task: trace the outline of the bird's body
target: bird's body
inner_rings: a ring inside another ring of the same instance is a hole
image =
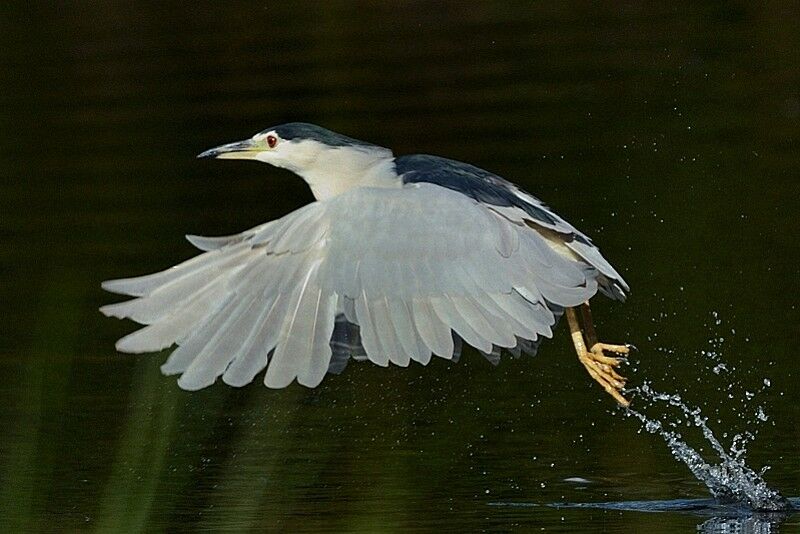
[[[295,380],[311,388],[319,384],[327,372],[340,372],[350,357],[369,360],[378,365],[428,363],[432,355],[454,359],[461,338],[496,362],[501,347],[515,354],[535,351],[542,337],[548,337],[566,309],[579,357],[591,375],[621,402],[618,392],[624,382],[613,370],[618,360],[602,355],[603,349],[626,353],[624,347],[596,343],[585,303],[598,291],[622,301],[629,287],[588,238],[534,197],[489,172],[467,164],[434,156],[416,155],[395,157],[390,150],[342,136],[313,125],[292,123],[261,132],[249,140],[212,149],[200,156],[260,160],[292,170],[306,180],[317,200],[281,218],[236,235],[222,238],[188,237],[204,253],[162,273],[103,283],[106,289],[138,298],[102,308],[107,315],[130,318],[148,326],[121,339],[116,346],[123,352],[149,352],[179,345],[162,368],[166,374],[181,374],[180,387],[192,390],[210,385],[219,377],[235,387],[247,384],[266,367],[265,385],[283,388]],[[585,331],[579,328],[574,308],[583,308]]]

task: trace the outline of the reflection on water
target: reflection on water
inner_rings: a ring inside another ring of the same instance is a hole
[[[785,514],[757,514],[752,516],[743,518],[734,518],[716,517],[709,519],[698,526],[696,531],[706,534],[774,534],[780,531],[780,525],[785,519]]]
[[[637,434],[639,420],[612,416],[614,408],[578,366],[563,325],[535,358],[504,361],[495,369],[468,351],[459,363],[384,369],[355,364],[317,390],[214,387],[189,395],[158,372],[165,355],[122,356],[112,346],[131,327],[101,318],[99,281],[174,264],[192,253],[182,234],[231,234],[287,213],[312,199],[302,181],[262,164],[215,165],[193,159],[203,148],[290,120],[305,120],[406,152],[434,153],[477,164],[511,179],[542,198],[596,241],[634,289],[628,303],[592,302],[604,338],[635,343],[643,358],[630,380],[679,394],[689,406],[741,405],[697,373],[709,362],[692,351],[706,345],[709,310],[725,313],[725,365],[738,378],[769,375],[774,382],[761,399],[772,418],[748,449],[749,462],[772,465],[767,480],[788,495],[800,495],[796,444],[800,438],[800,391],[795,387],[800,251],[797,240],[800,97],[800,27],[793,22],[794,3],[585,4],[512,2],[266,2],[257,3],[79,3],[69,8],[8,0],[0,11],[0,328],[0,531],[207,529],[308,531],[555,530],[626,532],[692,530],[698,518],[678,513],[644,514],[620,510],[488,507],[489,502],[599,502],[704,498],[706,493],[653,434]],[[712,421],[714,430],[734,428],[735,416],[724,411]],[[781,528],[798,528],[797,516],[789,516]]]

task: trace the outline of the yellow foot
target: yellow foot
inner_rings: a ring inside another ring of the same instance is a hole
[[[623,360],[621,358],[605,356],[603,350],[620,354],[628,354],[630,351],[630,347],[625,345],[613,345],[602,343],[597,343],[592,346],[591,350],[580,355],[579,359],[585,367],[592,378],[598,382],[620,405],[626,407],[631,403],[622,396],[620,392],[625,386],[626,379],[617,373],[614,368],[619,366]]]

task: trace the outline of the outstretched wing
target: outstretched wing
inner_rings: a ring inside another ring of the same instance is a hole
[[[540,234],[512,222],[468,196],[434,185],[422,183],[395,189],[358,188],[328,200],[307,205],[281,219],[228,238],[189,238],[205,253],[161,273],[103,283],[105,289],[139,298],[101,308],[106,315],[130,318],[147,326],[119,340],[119,351],[148,352],[179,344],[161,369],[168,374],[181,374],[179,386],[193,390],[212,384],[220,375],[227,384],[238,386],[248,383],[266,367],[265,385],[282,388],[295,380],[311,388],[319,384],[328,370],[342,367],[332,356],[331,342],[337,316],[356,326],[367,359],[379,365],[407,365],[412,360],[426,364],[434,354],[444,358],[454,357],[454,331],[460,338],[487,354],[497,347],[520,348],[548,336],[562,307],[579,305],[595,294],[597,270],[588,263],[572,261],[557,253]],[[337,328],[338,335],[349,335],[346,328]]]
[[[598,281],[600,288],[607,296],[623,301],[630,289],[618,272],[608,263],[590,239],[548,207],[544,202],[510,182],[490,172],[466,163],[437,156],[417,154],[398,157],[396,161],[396,170],[404,183],[430,183],[459,192],[487,206],[513,221],[526,224],[542,233],[597,269],[600,274]]]

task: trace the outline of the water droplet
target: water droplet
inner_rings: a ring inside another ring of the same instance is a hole
[[[759,406],[756,412],[756,416],[759,421],[766,422],[769,418],[769,416],[764,411],[762,406]]]

